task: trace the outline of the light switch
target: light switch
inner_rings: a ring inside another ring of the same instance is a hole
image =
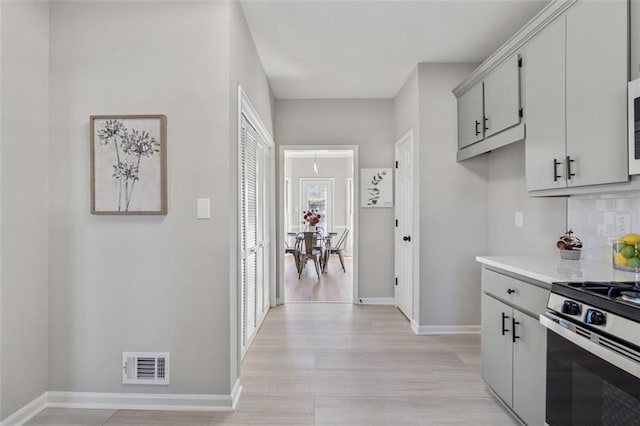
[[[211,216],[210,211],[210,199],[208,198],[198,198],[197,201],[197,219],[202,220],[206,219],[210,219]]]
[[[523,212],[515,212],[515,226],[518,227],[523,227],[524,223],[523,222]]]

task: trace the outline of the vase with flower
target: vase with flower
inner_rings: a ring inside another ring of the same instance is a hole
[[[308,210],[303,212],[303,222],[306,226],[309,231],[314,232],[317,225],[321,219],[321,214],[316,210]]]

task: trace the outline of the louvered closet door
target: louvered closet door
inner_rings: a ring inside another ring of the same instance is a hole
[[[241,265],[240,289],[241,307],[242,346],[243,354],[252,339],[269,306],[269,261],[269,239],[268,212],[270,164],[270,150],[251,125],[243,114],[241,133]]]

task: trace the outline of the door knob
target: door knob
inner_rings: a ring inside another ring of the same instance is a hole
[[[409,236],[404,236],[403,239],[403,241],[411,241],[411,237]]]

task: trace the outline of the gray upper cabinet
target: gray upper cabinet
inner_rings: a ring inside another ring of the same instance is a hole
[[[630,46],[631,50],[630,73],[631,80],[640,78],[640,0],[631,0],[630,5]]]
[[[518,55],[513,55],[494,70],[484,79],[484,124],[485,138],[489,137],[504,130],[514,126],[520,123],[520,90],[519,59]]]
[[[528,191],[566,187],[564,164],[566,155],[565,130],[565,17],[561,17],[533,39],[527,46],[524,53],[524,59],[527,64],[527,71],[525,75],[526,94],[525,98],[526,124],[525,154],[526,160],[526,182]]]
[[[628,25],[628,3],[623,1],[581,1],[567,12],[566,71],[567,181],[569,186],[582,186],[628,181],[627,138]]]
[[[520,108],[520,79],[519,56],[514,54],[509,57],[485,75],[484,79],[477,81],[470,86],[459,87],[454,90],[458,103],[458,162],[489,151],[524,138],[524,126],[517,126],[521,123]]]
[[[483,130],[482,126],[483,122],[483,87],[482,83],[478,83],[461,96],[458,100],[458,145],[460,149],[473,144],[483,139]]]
[[[627,2],[622,1],[600,2],[578,1],[565,15],[561,16],[536,36],[524,49],[527,68],[525,83],[526,145],[526,169],[527,187],[528,191],[547,190],[624,182],[628,180],[626,122],[626,88],[628,68]]]

